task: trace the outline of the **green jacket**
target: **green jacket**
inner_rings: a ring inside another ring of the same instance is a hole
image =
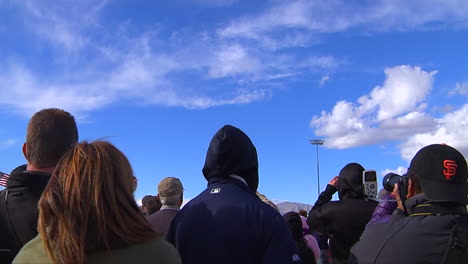
[[[182,264],[181,260],[177,251],[173,246],[161,238],[159,238],[149,242],[124,248],[111,250],[110,252],[97,252],[93,254],[87,259],[87,263],[91,264],[96,263],[102,264],[109,263],[115,264],[140,263]],[[48,256],[41,239],[40,234],[24,246],[13,261],[13,264],[31,264],[36,263],[38,264],[53,263]]]

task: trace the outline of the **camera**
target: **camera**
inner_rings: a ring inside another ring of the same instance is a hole
[[[365,170],[363,173],[363,181],[364,193],[368,199],[376,199],[377,195],[377,175],[375,170]]]
[[[389,173],[384,176],[382,183],[383,184],[383,188],[389,192],[392,192],[394,188],[394,184],[398,184],[400,199],[405,200],[406,200],[407,195],[408,191],[408,178],[406,174],[405,175],[401,175],[394,173]]]

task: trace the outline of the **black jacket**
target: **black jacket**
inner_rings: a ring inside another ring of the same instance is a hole
[[[351,248],[351,255],[349,263],[370,264],[370,263],[381,264],[407,263],[416,264],[440,264],[449,245],[450,235],[455,224],[462,214],[466,214],[466,208],[460,205],[461,214],[449,214],[436,215],[421,211],[426,211],[433,206],[423,194],[419,194],[406,201],[406,206],[411,215],[407,216],[402,210],[396,209],[388,222],[373,222],[368,224],[359,241]]]
[[[23,246],[37,235],[38,210],[37,205],[41,195],[47,185],[51,175],[47,173],[29,171],[25,171],[26,164],[15,169],[11,174],[7,183],[7,188],[0,192],[0,250],[0,263],[9,263]]]
[[[213,137],[208,150],[203,173],[208,182],[208,188],[183,207],[173,220],[166,239],[177,248],[184,264],[216,264],[220,263],[229,264],[275,264],[300,263],[296,248],[286,224],[279,213],[270,206],[264,203],[255,194],[258,184],[258,166],[256,150],[249,138],[240,130],[231,126],[225,126]]]
[[[363,191],[362,174],[364,168],[360,165],[356,163],[350,163],[343,168],[339,175],[338,188],[331,185],[327,185],[326,190],[320,194],[318,199],[310,212],[307,220],[310,230],[330,235],[330,258],[332,264],[346,263],[349,256],[349,251],[353,244],[357,242],[366,225],[370,219],[375,208],[378,203],[375,201],[366,199]],[[340,201],[331,201],[333,195],[338,190]]]

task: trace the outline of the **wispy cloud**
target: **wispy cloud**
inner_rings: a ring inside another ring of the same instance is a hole
[[[45,107],[62,107],[75,113],[101,108],[121,100],[135,99],[144,103],[200,109],[227,104],[242,104],[270,98],[271,93],[264,88],[248,89],[238,82],[233,82],[230,89],[206,89],[202,86],[198,88],[182,86],[177,75],[181,72],[196,72],[201,82],[225,78],[250,79],[270,81],[268,77],[270,73],[280,73],[276,70],[267,70],[240,45],[228,45],[209,38],[200,38],[200,42],[189,40],[190,46],[173,35],[169,40],[152,30],[142,30],[135,34],[127,33],[128,23],[119,24],[116,33],[110,33],[99,20],[100,11],[105,7],[105,2],[84,1],[70,10],[71,14],[60,12],[71,7],[67,1],[62,5],[49,5],[31,1],[26,1],[19,5],[26,19],[26,27],[37,36],[36,41],[49,43],[46,47],[55,54],[56,60],[47,62],[53,72],[45,75],[18,57],[0,63],[0,104],[8,105],[19,112],[29,114]],[[25,105],[18,98],[32,98],[36,99]],[[83,11],[91,5],[90,12]],[[206,90],[215,91],[209,94]],[[83,18],[77,14],[85,14]],[[204,84],[211,86],[216,84]]]
[[[24,19],[25,24],[30,28],[31,32],[39,37],[47,40],[54,45],[60,45],[68,51],[75,51],[83,47],[84,45],[91,44],[89,38],[84,35],[89,28],[96,28],[101,26],[98,23],[98,15],[102,8],[106,5],[107,1],[103,0],[94,1],[86,0],[80,1],[80,5],[76,5],[74,1],[67,0],[60,3],[49,2],[45,1],[39,4],[36,1],[26,0],[21,3],[23,15],[28,19]]]
[[[363,32],[377,32],[395,30],[399,31],[439,29],[445,27],[468,27],[468,3],[464,1],[448,0],[386,1],[382,0],[358,3],[350,1],[340,0],[321,1],[317,0],[278,1],[267,10],[231,21],[228,25],[218,31],[221,36],[228,38],[246,38],[264,43],[267,38],[269,43],[276,43],[276,46],[300,46],[309,41],[318,38],[320,34],[339,32],[353,29]],[[291,33],[279,34],[279,32],[286,29],[302,41],[298,42],[292,42],[288,40]]]
[[[321,77],[320,82],[319,81],[320,86],[323,86],[325,83],[326,82],[330,79],[330,76],[329,75],[325,75]]]
[[[134,26],[130,20],[107,22],[104,15],[110,4],[106,1],[67,1],[55,2],[26,0],[19,2],[7,2],[16,7],[18,19],[27,35],[36,54],[25,58],[19,53],[11,52],[9,59],[0,61],[0,104],[7,105],[20,112],[29,114],[43,107],[58,106],[77,112],[88,111],[111,105],[122,100],[133,102],[199,109],[230,104],[248,103],[270,99],[275,88],[287,84],[288,79],[312,73],[323,77],[322,84],[347,61],[330,54],[319,54],[312,51],[306,55],[289,50],[290,47],[308,47],[320,42],[323,34],[359,28],[361,32],[389,30],[427,29],[434,25],[458,27],[466,26],[467,9],[464,1],[374,1],[365,6],[341,0],[323,1],[273,1],[264,5],[271,6],[264,11],[229,20],[202,31],[183,29],[169,29],[157,24],[146,27]],[[26,106],[15,98],[33,97],[37,99]],[[393,103],[387,107],[382,102],[379,116],[392,107],[401,107]],[[226,0],[223,5],[236,4],[231,0]],[[45,54],[51,58],[47,61],[40,58]],[[209,1],[201,0],[205,4],[214,4]]]
[[[45,107],[62,107],[75,113],[84,112],[108,106],[123,100],[157,105],[201,109],[229,104],[245,104],[262,100],[268,100],[272,95],[272,89],[285,83],[289,77],[316,72],[335,70],[345,62],[330,55],[297,56],[293,53],[285,53],[265,52],[261,47],[240,41],[234,41],[220,37],[215,31],[195,32],[186,29],[167,33],[168,29],[159,24],[149,28],[138,28],[129,21],[107,23],[102,20],[102,14],[107,8],[107,1],[65,1],[60,3],[28,1],[11,2],[19,11],[19,17],[24,18],[25,29],[31,37],[31,41],[39,47],[38,58],[42,52],[50,52],[54,59],[40,62],[47,71],[38,70],[36,65],[40,59],[33,56],[26,59],[12,54],[11,59],[0,62],[0,104],[8,105],[18,112],[28,114]],[[24,104],[14,98],[29,98],[34,97],[35,101]],[[300,37],[291,37],[288,41],[296,43],[301,42]],[[223,87],[217,87],[221,82]]]
[[[457,95],[468,96],[468,83],[457,83],[455,88],[451,91],[448,93],[451,95]]]

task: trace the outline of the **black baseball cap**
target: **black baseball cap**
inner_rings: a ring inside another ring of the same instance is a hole
[[[412,174],[416,174],[424,193],[428,199],[434,202],[453,202],[463,204],[468,203],[467,194],[467,180],[468,174],[467,167],[467,163],[464,157],[459,151],[454,148],[444,144],[434,144],[425,147],[418,151],[412,160],[408,171],[408,175]]]

